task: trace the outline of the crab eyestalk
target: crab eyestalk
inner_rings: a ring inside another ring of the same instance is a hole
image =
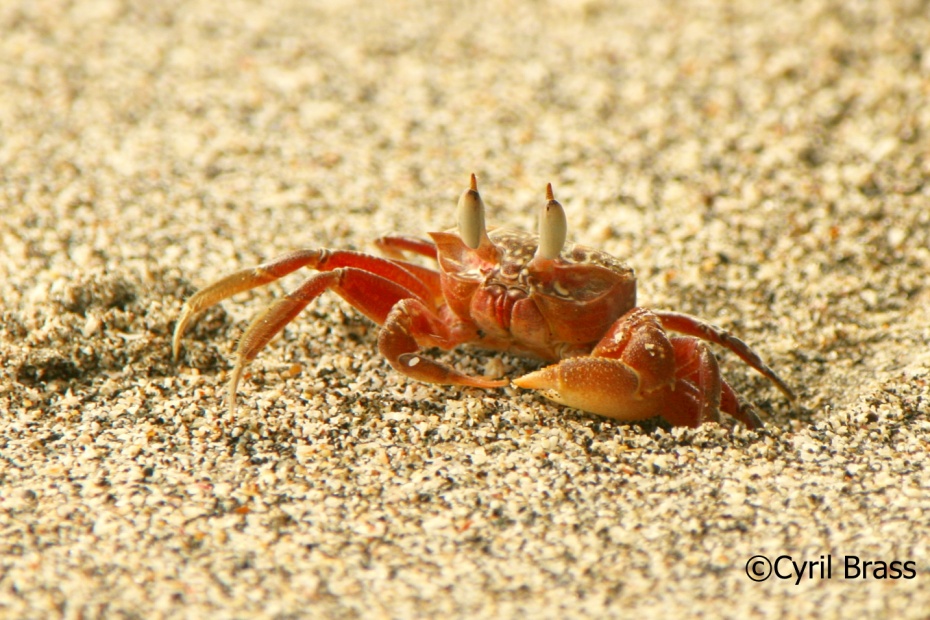
[[[564,210],[560,203],[554,199],[551,182],[547,187],[546,194],[547,202],[540,212],[539,221],[539,244],[534,257],[549,260],[558,258],[564,246],[567,235],[567,223]]]
[[[470,187],[464,191],[458,202],[457,211],[458,226],[461,239],[470,249],[476,249],[482,245],[486,245],[490,243],[485,223],[485,209],[484,204],[477,189],[477,180],[475,174],[471,174]]]

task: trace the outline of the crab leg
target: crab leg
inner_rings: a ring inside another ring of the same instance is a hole
[[[720,410],[741,422],[749,429],[756,429],[764,426],[755,409],[751,404],[743,400],[725,380],[721,380],[721,403]]]
[[[444,303],[444,299],[440,276],[436,270],[404,261],[392,259],[387,259],[411,274],[425,286],[432,293],[432,307],[439,307]]]
[[[699,418],[705,421],[720,421],[720,412],[728,414],[751,429],[759,428],[763,425],[752,406],[741,399],[729,384],[722,378],[717,360],[706,343],[693,337],[686,336],[671,338],[676,357],[676,377],[685,383],[700,386],[705,398]],[[689,420],[675,421],[676,411],[667,409],[664,416],[675,424],[688,424]]]
[[[469,376],[423,356],[419,352],[421,347],[437,347],[448,350],[462,343],[476,339],[475,329],[460,322],[451,325],[443,320],[418,299],[408,298],[400,301],[391,310],[379,335],[379,350],[397,371],[411,378],[424,382],[485,388],[503,387],[509,384],[509,380],[494,380]]]
[[[308,267],[323,271],[328,271],[344,267],[358,268],[394,282],[402,287],[412,296],[434,303],[438,292],[438,274],[425,268],[408,269],[394,261],[356,252],[319,250],[300,250],[283,255],[256,267],[242,270],[225,277],[199,290],[185,303],[175,329],[172,344],[173,356],[177,360],[183,334],[192,317],[196,314],[231,296],[272,282],[303,267]]]
[[[677,389],[683,386],[693,386],[697,388],[696,395],[688,394],[691,403],[683,407],[664,407],[663,416],[675,425],[691,425],[696,426],[706,421],[720,422],[722,387],[723,382],[717,360],[708,346],[701,341],[685,337],[671,338],[675,356],[676,391],[683,395],[691,390]]]
[[[749,345],[726,331],[692,316],[680,313],[656,311],[654,313],[666,329],[720,345],[732,351],[746,363],[772,382],[789,400],[794,401],[796,397],[793,392],[777,375],[773,370],[766,365],[756,352],[751,349]]]
[[[416,237],[397,235],[390,235],[377,238],[374,243],[379,250],[387,256],[394,259],[402,259],[405,252],[409,252],[418,255],[424,256],[435,260],[437,257],[437,252],[436,245],[430,241]]]
[[[383,325],[398,301],[410,299],[424,305],[413,292],[397,283],[372,272],[352,267],[344,267],[312,275],[295,290],[274,302],[252,321],[243,334],[237,349],[235,366],[229,386],[229,403],[231,412],[235,410],[235,399],[239,380],[245,367],[271,339],[289,323],[312,301],[326,290],[332,290],[374,322]]]

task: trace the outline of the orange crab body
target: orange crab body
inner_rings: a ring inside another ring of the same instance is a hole
[[[552,361],[590,351],[617,319],[635,305],[635,279],[631,269],[608,255],[577,246],[565,251],[559,261],[534,258],[536,237],[503,229],[489,232],[489,246],[472,250],[454,233],[434,233],[430,235],[436,244],[443,298],[447,307],[460,322],[473,324],[481,338],[475,343],[488,348],[529,354]]]
[[[458,231],[430,233],[431,241],[399,236],[384,237],[375,242],[388,258],[347,251],[298,250],[254,268],[239,271],[197,292],[185,305],[174,334],[173,349],[177,357],[184,329],[194,314],[230,296],[267,283],[305,266],[318,270],[293,291],[270,306],[249,325],[240,342],[230,388],[230,406],[234,408],[238,383],[245,367],[272,338],[322,292],[331,289],[380,326],[378,348],[397,371],[419,381],[486,388],[503,387],[510,382],[466,375],[422,355],[421,350],[436,347],[447,350],[465,344],[537,357],[552,364],[513,380],[515,386],[537,390],[556,402],[623,421],[662,416],[674,425],[696,426],[728,414],[752,428],[762,425],[752,407],[742,401],[722,376],[708,342],[727,348],[770,380],[792,400],[793,392],[745,343],[730,334],[695,317],[678,313],[653,311],[636,306],[636,282],[632,269],[610,255],[578,245],[565,244],[565,212],[547,187],[547,202],[540,214],[539,235],[484,227],[484,208],[474,175],[458,204]],[[427,268],[403,260],[407,253],[435,259],[439,270]]]

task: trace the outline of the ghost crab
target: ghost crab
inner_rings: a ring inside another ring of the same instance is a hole
[[[420,350],[432,347],[448,350],[462,344],[532,356],[554,363],[513,380],[515,386],[541,391],[545,397],[559,403],[618,420],[632,421],[661,416],[673,425],[696,426],[706,422],[720,422],[723,412],[753,429],[763,425],[751,405],[744,402],[723,378],[708,342],[725,347],[768,379],[793,402],[794,394],[745,342],[719,328],[687,314],[650,310],[636,306],[636,281],[632,269],[610,255],[582,246],[565,244],[567,227],[564,211],[547,185],[547,201],[539,215],[539,235],[485,227],[483,204],[474,175],[458,203],[458,231],[429,233],[432,241],[402,236],[384,236],[375,242],[387,258],[343,250],[305,249],[286,254],[253,268],[238,271],[198,291],[185,304],[173,335],[173,354],[177,360],[181,338],[192,316],[230,296],[269,283],[305,266],[317,270],[295,290],[274,302],[248,326],[239,343],[227,398],[232,412],[243,370],[266,344],[322,292],[332,290],[381,327],[377,347],[393,368],[410,378],[425,382],[495,389],[510,384],[507,380],[470,376],[424,356]],[[436,260],[439,271],[402,260],[406,253]]]

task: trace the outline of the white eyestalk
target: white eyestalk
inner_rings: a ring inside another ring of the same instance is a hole
[[[567,223],[564,210],[560,203],[554,199],[551,182],[547,187],[546,195],[547,203],[540,212],[539,221],[539,244],[535,257],[550,260],[558,258],[564,246],[567,235]]]
[[[470,249],[476,249],[483,243],[489,243],[485,222],[485,209],[484,204],[477,189],[477,180],[475,174],[471,174],[469,189],[465,190],[458,201],[457,212],[458,227],[461,239]]]

